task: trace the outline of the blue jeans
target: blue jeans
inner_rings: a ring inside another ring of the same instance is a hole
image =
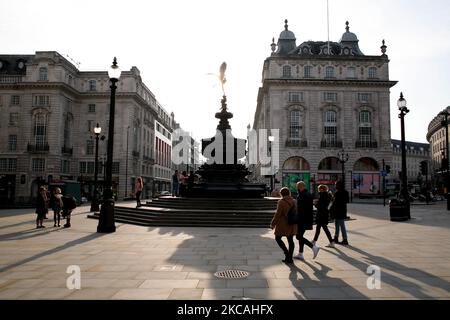
[[[179,195],[179,184],[177,184],[173,183],[172,188],[172,196],[174,196],[178,197]]]
[[[343,219],[336,219],[335,222],[335,238],[338,238],[339,234],[340,227],[342,230],[343,239],[347,239],[347,234],[345,224],[345,220]]]

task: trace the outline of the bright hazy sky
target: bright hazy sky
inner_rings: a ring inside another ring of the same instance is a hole
[[[68,54],[74,61],[81,62],[79,70],[106,70],[116,55],[122,70],[128,70],[133,66],[137,66],[145,83],[168,112],[174,112],[178,122],[198,139],[213,136],[218,123],[213,114],[220,109],[221,90],[217,80],[207,73],[217,73],[222,62],[227,62],[226,87],[229,110],[235,114],[231,124],[235,137],[245,138],[247,124],[252,123],[264,59],[271,54],[270,45],[272,37],[277,39],[284,26],[284,19],[289,19],[289,29],[295,33],[298,45],[305,40],[327,41],[326,14],[326,0],[309,1],[229,0],[163,0],[159,1],[77,0],[0,0],[0,24],[1,54],[32,54],[36,51],[57,51],[63,55]],[[436,114],[450,104],[450,0],[330,0],[330,41],[338,41],[345,30],[345,21],[350,20],[350,31],[357,35],[362,52],[367,55],[380,55],[381,40],[385,38],[390,62],[390,79],[400,81],[391,91],[391,112],[392,138],[400,138],[399,120],[396,102],[402,90],[411,111],[406,118],[406,140],[425,142],[428,124]]]

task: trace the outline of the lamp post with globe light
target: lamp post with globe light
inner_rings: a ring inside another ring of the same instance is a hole
[[[98,187],[98,157],[99,139],[104,140],[105,137],[103,135],[100,139],[101,128],[97,122],[96,128],[95,126],[94,128],[94,132],[96,141],[95,148],[95,153],[94,174],[94,195],[91,204],[90,212],[94,212],[99,211]]]
[[[110,110],[108,135],[106,168],[105,173],[106,178],[105,181],[103,193],[103,203],[100,210],[99,221],[97,228],[97,232],[106,233],[115,232],[116,229],[114,215],[114,199],[112,189],[112,176],[113,156],[114,134],[115,104],[115,96],[118,82],[120,77],[121,71],[117,63],[116,57],[114,57],[113,63],[107,72],[111,82]]]
[[[409,113],[409,109],[407,107],[407,103],[403,96],[403,94],[401,91],[400,97],[397,103],[398,108],[400,112],[399,117],[401,121],[401,194],[404,202],[404,206],[405,214],[409,220],[410,218],[410,208],[408,187],[407,176],[406,153],[405,131],[404,118],[407,113]]]

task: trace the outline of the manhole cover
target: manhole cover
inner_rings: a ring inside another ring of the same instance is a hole
[[[215,276],[219,278],[230,279],[236,279],[245,278],[249,276],[249,272],[237,270],[222,270],[224,271],[219,271],[214,274]]]

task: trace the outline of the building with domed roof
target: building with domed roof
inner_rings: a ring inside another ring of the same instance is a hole
[[[359,46],[358,36],[352,33],[348,21],[344,33],[338,42],[328,41],[305,41],[297,45],[297,39],[285,20],[284,29],[280,35],[276,44],[272,38],[271,55],[263,62],[262,85],[259,89],[253,126],[253,130],[266,129],[270,135],[272,129],[279,129],[278,142],[271,151],[280,154],[278,163],[262,163],[260,155],[253,167],[254,179],[269,182],[270,176],[275,174],[276,188],[288,186],[295,192],[295,183],[303,179],[311,189],[320,184],[333,186],[335,181],[342,178],[342,167],[338,154],[344,149],[344,155],[348,154],[348,159],[345,163],[345,176],[346,188],[357,194],[379,195],[381,188],[381,173],[383,161],[387,165],[392,164],[391,134],[390,125],[390,90],[397,82],[389,80],[389,61],[384,40],[381,46],[381,55],[364,55]],[[257,141],[259,151],[266,141]]]

